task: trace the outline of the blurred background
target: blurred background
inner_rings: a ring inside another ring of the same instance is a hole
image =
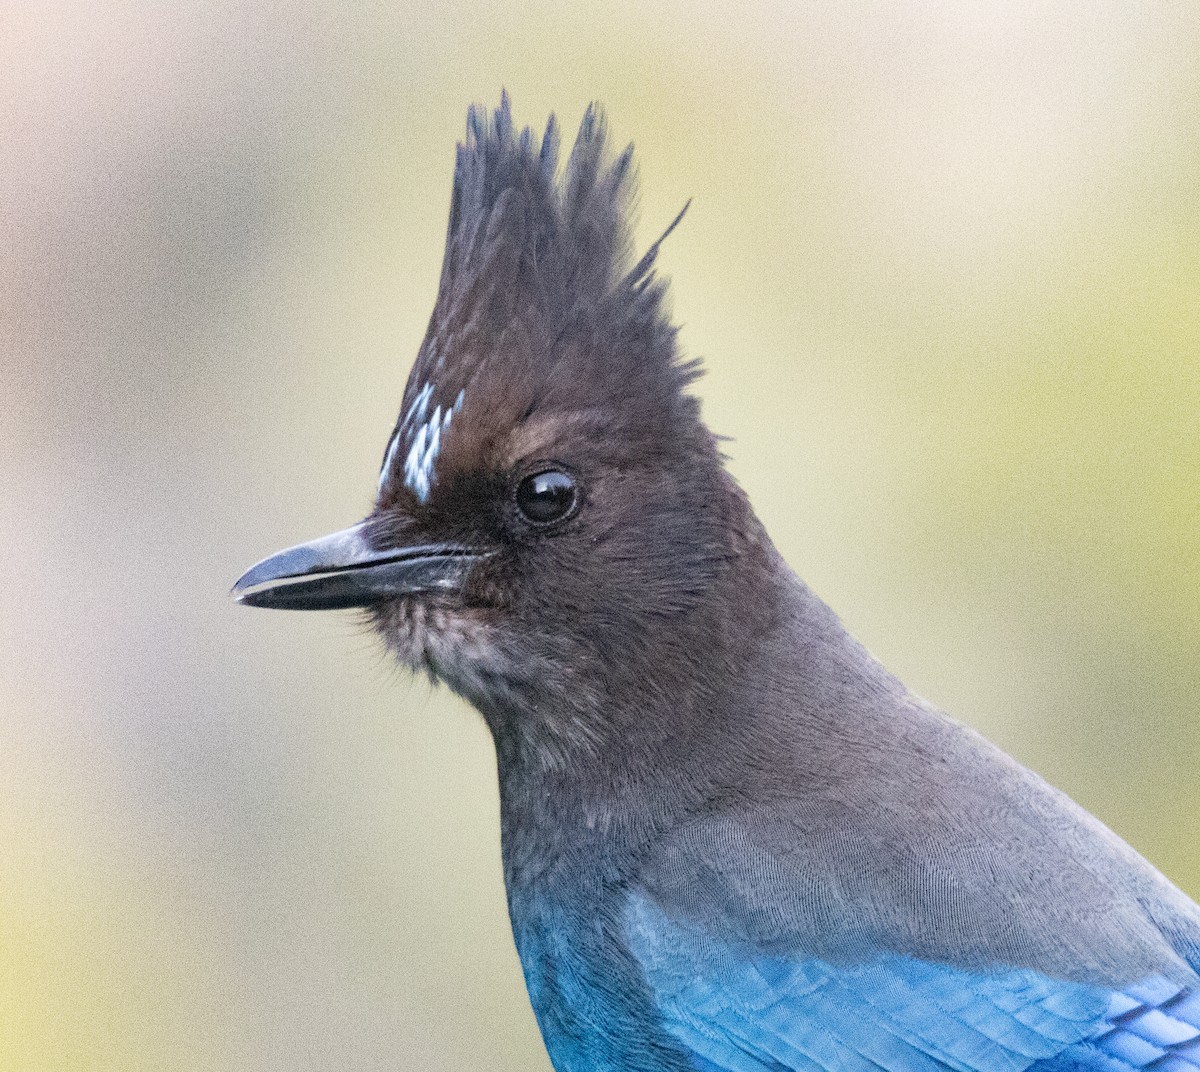
[[[99,1070],[547,1069],[510,941],[500,875],[493,753],[482,723],[458,700],[396,671],[349,617],[255,613],[229,604],[228,585],[261,555],[357,520],[370,505],[378,463],[436,290],[456,143],[467,103],[511,91],[518,120],[540,127],[553,108],[571,135],[589,98],[607,103],[616,140],[638,144],[643,187],[639,242],[651,242],[690,196],[693,210],[663,252],[688,353],[705,357],[704,410],[782,551],[870,648],[915,689],[987,734],[1090,807],[1195,897],[1200,894],[1200,86],[1200,8],[1191,0],[978,3],[946,0],[720,6],[663,2],[520,5],[136,0],[100,4],[8,1],[0,7],[0,526],[5,563],[0,636],[0,1069]]]

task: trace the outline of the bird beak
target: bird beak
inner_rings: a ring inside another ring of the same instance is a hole
[[[484,554],[466,547],[444,544],[405,546],[376,551],[365,538],[366,522],[344,530],[279,552],[255,564],[238,579],[230,593],[237,602],[258,607],[307,610],[338,609],[369,606],[388,599],[407,594],[460,590],[471,566]]]

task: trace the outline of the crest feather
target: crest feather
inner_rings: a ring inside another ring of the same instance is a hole
[[[622,389],[643,399],[640,404],[695,415],[694,402],[681,391],[697,374],[696,364],[678,361],[673,330],[663,310],[666,287],[653,271],[660,244],[684,215],[632,266],[632,219],[637,196],[632,144],[614,155],[603,110],[595,102],[587,108],[564,169],[559,170],[560,132],[552,114],[539,140],[528,127],[516,131],[507,92],[493,111],[474,105],[468,110],[465,139],[458,145],[444,259],[434,311],[410,378],[380,482],[399,469],[395,458],[410,459],[408,485],[423,501],[434,481],[434,465],[449,428],[420,440],[421,425],[404,417],[422,406],[443,416],[489,402],[493,409],[506,400],[518,416],[542,406],[577,409],[598,407]],[[486,382],[473,391],[470,385],[486,371]]]

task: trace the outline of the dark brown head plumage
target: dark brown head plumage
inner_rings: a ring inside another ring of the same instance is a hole
[[[552,115],[539,144],[529,129],[514,130],[507,94],[491,116],[475,106],[468,113],[466,140],[458,148],[444,260],[435,308],[407,385],[398,421],[387,448],[380,482],[381,502],[428,502],[451,475],[507,463],[515,437],[528,430],[532,439],[549,423],[606,429],[638,451],[658,450],[685,425],[696,423],[696,405],[684,389],[698,373],[698,363],[681,362],[664,306],[666,286],[653,272],[660,240],[632,265],[631,217],[636,191],[632,146],[613,155],[602,111],[594,104],[587,110],[563,174],[558,173],[559,130]]]
[[[566,764],[566,754],[618,729],[606,723],[622,709],[595,694],[597,681],[610,693],[637,688],[692,632],[727,628],[704,611],[717,583],[730,583],[732,562],[765,545],[688,388],[699,372],[698,362],[682,360],[666,307],[666,285],[654,272],[662,237],[634,261],[630,223],[636,194],[632,147],[613,153],[599,107],[588,107],[565,168],[558,168],[558,125],[552,116],[539,142],[528,129],[516,132],[506,95],[493,113],[470,109],[465,141],[458,146],[443,267],[435,305],[386,450],[374,509],[362,524],[314,547],[295,549],[250,572],[248,582],[303,573],[304,583],[245,598],[272,606],[362,606],[400,660],[447,682],[481,708],[502,749],[515,748],[539,764]]]

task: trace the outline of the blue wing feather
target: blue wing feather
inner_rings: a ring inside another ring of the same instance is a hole
[[[1026,969],[983,973],[886,953],[866,964],[836,965],[819,960],[793,961],[715,944],[670,921],[648,898],[632,897],[625,917],[629,946],[643,970],[665,1027],[692,1055],[697,1072],[973,1072],[1128,1072],[1138,1068],[1159,1072],[1200,1072],[1200,994],[1158,976],[1121,989],[1051,978]]]

